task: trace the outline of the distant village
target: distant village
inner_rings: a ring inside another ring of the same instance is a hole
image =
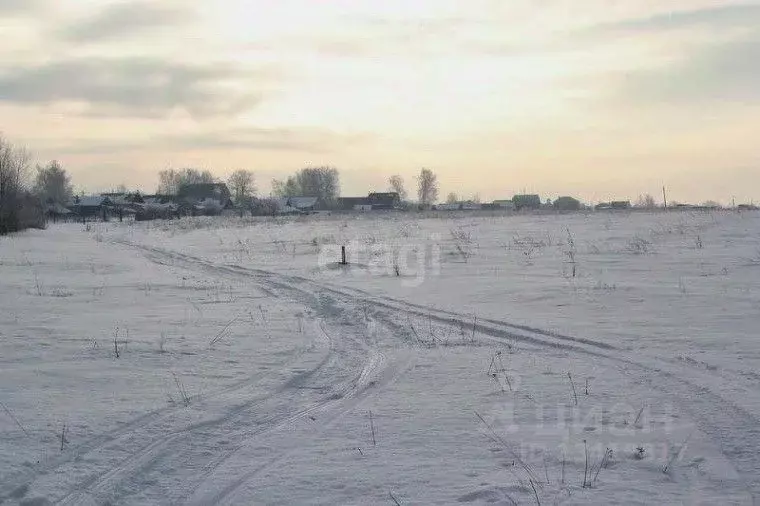
[[[88,195],[83,193],[75,194],[69,173],[60,163],[54,160],[32,169],[29,153],[24,148],[15,146],[0,137],[0,235],[31,228],[44,228],[48,222],[174,219],[187,216],[217,216],[222,215],[279,216],[340,213],[407,212],[441,212],[550,213],[643,210],[713,210],[722,208],[719,203],[709,202],[698,205],[669,203],[664,187],[661,203],[650,195],[641,195],[637,201],[615,200],[590,206],[571,196],[563,196],[553,199],[526,192],[484,203],[477,197],[462,199],[453,192],[439,200],[439,177],[431,170],[423,167],[414,179],[414,197],[410,198],[403,178],[399,175],[390,176],[384,191],[369,191],[366,195],[340,196],[340,172],[331,166],[305,167],[281,180],[272,180],[272,193],[267,197],[257,196],[254,171],[243,169],[235,170],[225,182],[218,180],[211,171],[191,168],[161,170],[158,174],[158,185],[155,194],[146,194],[121,187],[116,191]],[[730,206],[738,210],[758,210],[752,203]]]
[[[93,195],[74,196],[67,205],[54,204],[47,206],[46,212],[50,220],[97,220],[102,221],[130,219],[140,221],[159,219],[170,219],[188,216],[208,216],[231,215],[269,216],[400,211],[421,211],[425,210],[446,212],[461,211],[550,212],[650,210],[665,207],[644,201],[633,203],[628,200],[614,201],[588,206],[576,198],[567,196],[544,200],[537,194],[518,194],[509,199],[501,199],[490,202],[479,202],[471,200],[459,201],[448,200],[444,203],[425,205],[403,201],[399,192],[371,192],[366,196],[339,197],[332,201],[326,201],[319,197],[298,195],[266,198],[251,198],[242,203],[237,203],[225,182],[184,184],[176,194],[159,194],[143,195],[138,192],[110,192]],[[670,210],[714,210],[722,208],[717,204],[694,205],[677,203],[670,206]],[[750,204],[741,204],[735,207],[739,210],[758,210],[757,206]]]

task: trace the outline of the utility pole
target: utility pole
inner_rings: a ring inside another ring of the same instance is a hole
[[[664,208],[667,209],[668,207],[668,205],[666,193],[666,189],[664,185],[663,185],[662,191],[663,189],[663,196]]]

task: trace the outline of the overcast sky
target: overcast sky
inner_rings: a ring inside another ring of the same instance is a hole
[[[76,187],[91,191],[111,188],[121,183],[153,192],[159,170],[169,167],[206,167],[222,179],[238,167],[255,170],[262,190],[269,192],[269,181],[308,165],[330,164],[340,169],[344,196],[384,189],[388,175],[399,173],[412,185],[421,166],[431,168],[440,176],[442,196],[451,191],[499,199],[527,189],[551,198],[566,193],[591,201],[658,193],[667,184],[672,198],[683,201],[760,199],[760,2],[701,0],[439,0],[330,1],[300,0],[143,0],[0,0],[0,130],[8,140],[28,147],[41,162],[56,157],[71,171]]]

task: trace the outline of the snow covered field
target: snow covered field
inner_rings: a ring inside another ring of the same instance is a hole
[[[0,504],[547,504],[753,504],[760,492],[760,213],[677,212],[504,216],[466,214],[321,216],[283,219],[198,218],[169,222],[70,224],[0,239]],[[340,244],[347,246],[349,266],[338,265]]]

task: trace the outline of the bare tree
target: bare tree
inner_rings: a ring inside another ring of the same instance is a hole
[[[73,188],[68,174],[58,161],[51,161],[47,166],[38,166],[34,188],[34,192],[44,204],[56,204],[64,206],[68,203],[73,194]]]
[[[423,168],[417,178],[418,182],[418,191],[419,203],[424,206],[429,206],[435,203],[438,198],[439,187],[436,175],[429,169]]]
[[[459,198],[456,193],[452,192],[451,192],[447,195],[446,199],[446,203],[449,204],[454,204],[458,202],[459,202]]]
[[[241,169],[232,173],[228,180],[228,184],[233,197],[234,202],[239,206],[246,205],[250,202],[256,191],[253,172],[245,169]]]
[[[301,192],[297,182],[295,176],[289,176],[285,181],[281,180],[273,179],[272,184],[272,192],[274,196],[282,198],[285,197],[300,196]]]
[[[176,195],[179,190],[179,173],[173,169],[169,169],[167,170],[163,170],[159,172],[159,184],[157,190],[157,194]]]
[[[30,156],[25,150],[17,148],[7,142],[0,135],[0,235],[2,235],[31,227],[43,228],[45,224],[44,216],[39,201],[30,195],[27,190],[27,182]]]
[[[331,203],[337,200],[340,192],[339,183],[339,174],[336,168],[326,167],[304,168],[296,174],[296,180],[299,188],[303,196],[317,197],[326,203]]]
[[[263,199],[258,199],[253,203],[251,207],[251,211],[252,215],[267,216],[272,216],[276,215],[279,207],[278,203],[276,199],[268,198],[261,198]]]
[[[188,168],[178,170],[172,169],[164,170],[159,173],[159,185],[157,190],[158,194],[174,195],[178,194],[183,186],[193,184],[214,183],[215,179],[211,171]]]
[[[314,167],[312,168],[304,168],[294,175],[288,177],[285,181],[279,180],[273,180],[272,186],[274,195],[281,197],[303,196],[316,197],[328,204],[334,203],[337,199],[340,193],[339,173],[337,169],[330,167]]]
[[[392,192],[396,192],[399,196],[401,201],[405,201],[408,196],[407,192],[404,186],[404,182],[403,178],[399,175],[393,175],[388,179],[389,189]]]
[[[636,202],[635,207],[639,208],[648,209],[654,209],[658,206],[653,196],[649,194],[644,195],[640,195]]]

